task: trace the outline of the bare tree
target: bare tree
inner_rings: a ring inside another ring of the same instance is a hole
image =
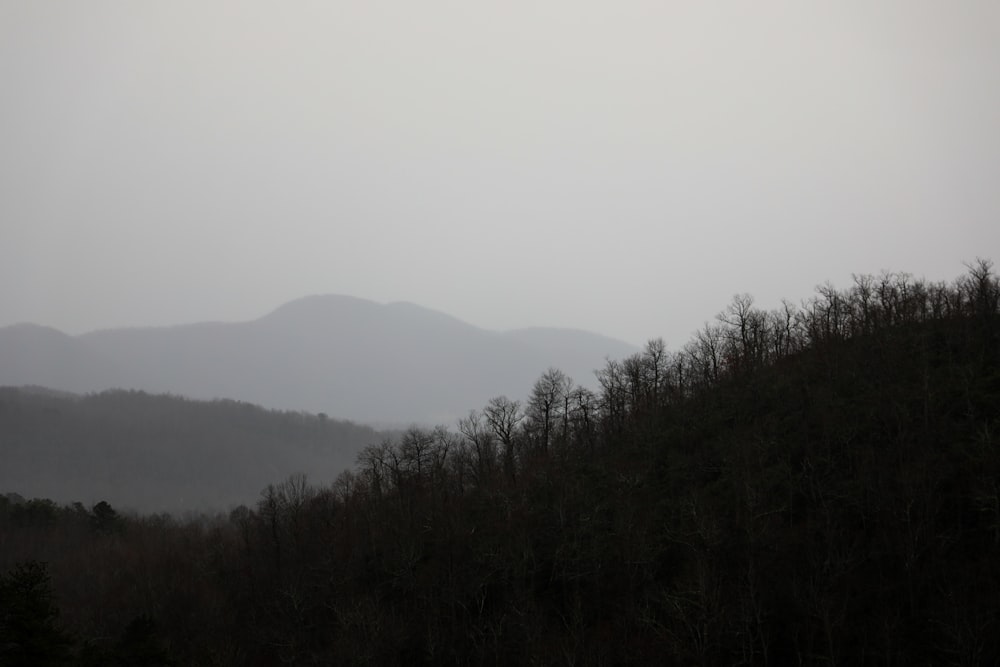
[[[565,413],[567,400],[572,387],[572,380],[560,370],[554,367],[548,369],[535,383],[530,396],[527,409],[527,416],[535,436],[538,447],[543,451],[548,451],[555,428],[561,420],[564,426],[564,437],[567,417]]]
[[[602,390],[602,406],[605,419],[612,431],[619,431],[625,422],[628,406],[627,393],[625,376],[622,363],[616,360],[608,359],[604,368],[597,371],[597,378]]]
[[[477,485],[482,486],[491,478],[495,470],[497,455],[496,442],[497,436],[492,428],[488,418],[476,410],[472,410],[467,417],[460,419],[458,423],[459,431],[473,450],[473,474]]]
[[[648,378],[652,404],[657,405],[662,400],[663,392],[663,385],[666,381],[668,358],[666,346],[662,338],[656,338],[648,341],[643,352],[643,359]]]
[[[501,395],[491,399],[483,410],[487,424],[503,446],[503,461],[504,471],[508,478],[514,478],[514,450],[515,436],[519,425],[524,417],[520,403]]]

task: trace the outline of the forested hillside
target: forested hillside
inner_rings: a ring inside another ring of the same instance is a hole
[[[266,487],[257,503],[220,518],[184,523],[160,517],[122,519],[107,506],[57,508],[42,502],[0,504],[0,567],[8,573],[0,590],[8,603],[35,600],[32,610],[3,616],[0,664],[29,664],[28,654],[84,664],[352,665],[489,664],[650,665],[1000,664],[1000,285],[985,261],[949,285],[894,274],[858,277],[847,290],[824,286],[803,305],[762,312],[740,295],[683,348],[672,352],[655,340],[640,354],[609,363],[599,372],[600,392],[581,389],[555,368],[543,373],[524,405],[499,396],[449,430],[415,430],[368,448],[332,486],[311,486],[300,476]],[[41,647],[19,642],[27,626],[51,639]]]
[[[219,511],[252,501],[267,482],[309,469],[317,480],[331,480],[354,460],[359,450],[382,436],[371,428],[304,413],[268,410],[252,405],[228,400],[194,401],[179,397],[118,390],[82,396],[34,388],[0,388],[0,492],[45,497],[61,502],[83,501],[90,505],[104,499],[115,506],[147,512]]]

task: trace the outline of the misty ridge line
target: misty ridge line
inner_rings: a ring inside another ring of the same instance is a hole
[[[385,425],[449,423],[497,393],[521,396],[541,369],[557,365],[585,385],[596,386],[594,372],[609,358],[620,358],[639,349],[623,341],[577,329],[536,327],[498,331],[477,327],[445,313],[402,301],[383,304],[355,297],[328,294],[307,296],[284,304],[255,319],[238,322],[207,321],[190,324],[100,329],[75,336],[29,323],[0,328],[0,385],[37,385],[81,393],[120,388],[181,395],[199,399],[230,398],[277,409],[302,410],[365,423]]]
[[[535,325],[516,327],[493,328],[477,325],[439,309],[423,306],[408,300],[379,301],[340,293],[328,292],[309,294],[278,305],[264,314],[256,317],[229,319],[206,319],[164,324],[135,324],[100,326],[75,333],[71,333],[53,325],[29,321],[20,321],[0,326],[0,330],[15,327],[35,327],[52,331],[73,338],[78,338],[118,331],[141,331],[236,325],[256,323],[274,316],[284,309],[301,303],[331,301],[351,302],[377,308],[396,309],[418,309],[450,319],[459,324],[493,334],[504,335],[520,332],[543,331],[581,332],[605,337],[611,340],[621,340],[610,336],[592,332],[580,327]]]
[[[11,359],[23,327],[0,329],[0,425],[13,430],[3,456],[8,464],[0,474],[0,488],[64,499],[110,499],[123,507],[166,508],[217,507],[249,502],[266,483],[304,470],[327,481],[351,467],[362,448],[391,439],[395,434],[326,415],[325,410],[263,408],[258,402],[230,395],[208,402],[181,392],[150,392],[129,388],[76,393],[59,383],[23,382],[20,389],[8,389]],[[553,365],[547,351],[525,370],[523,382],[512,391],[499,389],[485,372],[472,377],[484,398],[475,403],[466,392],[455,397],[455,414],[431,420],[398,420],[418,432],[433,423],[439,431],[478,437],[491,412],[538,420],[538,401],[546,403],[542,441],[553,442],[573,423],[613,425],[634,403],[674,396],[677,400],[753,368],[765,368],[795,354],[920,319],[916,312],[938,319],[997,309],[991,263],[982,259],[954,284],[914,281],[907,274],[857,275],[851,288],[842,292],[824,284],[810,301],[769,311],[758,309],[748,294],[739,295],[679,349],[669,351],[660,338],[649,341],[643,350],[604,358],[593,374],[599,388],[593,389]],[[285,347],[296,341],[306,353],[290,387],[281,385],[287,376],[272,377],[268,392],[292,391],[303,383],[304,373],[319,366],[324,350],[343,333],[391,335],[374,348],[382,361],[393,353],[390,343],[418,338],[435,371],[426,375],[427,365],[408,368],[396,357],[377,369],[363,359],[358,373],[320,374],[324,380],[347,380],[347,396],[359,386],[378,397],[391,396],[409,405],[423,398],[443,399],[444,385],[470,379],[469,368],[460,363],[445,377],[435,366],[449,361],[428,346],[448,334],[447,351],[467,340],[453,334],[476,329],[445,315],[407,304],[402,318],[376,327],[358,317],[330,323],[329,299],[293,301],[255,322],[267,322],[265,341]],[[108,350],[127,353],[122,359],[136,363],[154,352],[176,364],[185,360],[181,355],[201,354],[192,367],[197,369],[234,343],[228,324],[221,339],[194,338],[194,344],[209,347],[208,353],[172,336],[148,338],[146,330],[117,332]],[[526,335],[566,349],[565,331],[536,329]],[[478,360],[490,355],[477,336],[470,347]],[[266,360],[266,368],[282,370],[291,360]],[[388,372],[373,384],[363,385],[377,370]],[[586,353],[594,353],[591,336],[582,339]],[[173,484],[149,483],[166,473]],[[646,395],[640,384],[653,382],[652,397]],[[235,478],[225,477],[238,461]],[[341,388],[328,382],[319,389]],[[39,468],[38,457],[51,462]],[[398,381],[405,371],[409,384]],[[235,369],[221,364],[215,371]]]
[[[380,409],[401,406],[439,409],[448,398],[453,413],[421,419],[382,420],[382,428],[438,427],[463,433],[493,405],[526,406],[543,389],[562,396],[549,407],[556,413],[576,402],[588,419],[613,419],[626,386],[649,379],[650,363],[655,363],[654,382],[673,392],[693,381],[715,384],[750,361],[756,367],[808,350],[818,341],[845,339],[909,318],[918,306],[937,317],[971,308],[996,310],[996,304],[952,304],[953,295],[989,294],[995,280],[989,260],[977,260],[968,274],[951,285],[914,280],[907,274],[859,275],[850,289],[841,293],[826,283],[810,301],[769,311],[758,309],[749,295],[739,294],[681,348],[669,351],[661,339],[651,339],[641,351],[632,348],[592,366],[596,389],[552,363],[554,349],[564,353],[574,341],[591,362],[604,338],[583,332],[537,328],[522,331],[516,352],[534,351],[529,365],[519,356],[501,362],[521,361],[519,384],[508,391],[494,384],[497,367],[483,366],[473,374],[466,362],[494,363],[490,353],[511,349],[481,346],[482,340],[507,342],[504,336],[481,337],[484,332],[453,317],[404,303],[387,322],[381,317],[388,308],[354,298],[315,296],[291,302],[252,322],[95,332],[93,348],[131,369],[152,359],[153,383],[172,370],[174,382],[210,381],[223,372],[240,373],[254,358],[263,364],[234,379],[241,386],[263,379],[265,384],[252,386],[281,401],[316,379],[315,391],[340,390],[344,402],[359,392]],[[210,403],[188,391],[148,389],[130,383],[104,389],[74,389],[69,375],[38,381],[44,370],[93,372],[92,357],[79,358],[73,337],[34,337],[32,325],[0,328],[0,410],[45,403],[23,432],[40,436],[54,428],[63,444],[86,443],[94,461],[107,460],[109,453],[94,437],[93,410],[142,435],[134,448],[120,432],[109,439],[123,449],[110,456],[134,458],[146,477],[155,476],[149,462],[169,458],[153,466],[184,480],[185,495],[204,506],[248,501],[265,482],[308,469],[326,479],[351,466],[359,449],[387,436],[353,416],[329,418],[327,411],[296,404],[283,409],[237,395],[236,385],[215,384]],[[21,441],[20,454],[29,457],[0,476],[0,487],[16,488],[19,477],[56,498],[72,487],[79,498],[95,492],[85,481],[69,486],[47,482],[50,473],[58,479],[62,464],[38,478],[31,462],[45,442],[29,446]],[[218,493],[207,495],[196,479],[185,479],[184,468],[207,453],[216,462],[245,460],[252,449],[261,465],[244,465],[236,483],[210,484]],[[177,507],[178,499],[168,490],[144,491],[130,486],[125,505]],[[264,342],[276,349],[301,351],[298,357],[266,358]],[[373,343],[374,355],[359,359],[358,345]],[[4,457],[15,460],[20,447],[15,437]],[[451,356],[457,345],[467,345],[457,364]],[[46,368],[29,368],[30,361],[55,361]],[[34,374],[31,381],[17,381],[16,373]],[[98,486],[114,490],[116,482],[109,478]],[[77,426],[65,431],[64,419],[75,419]],[[415,341],[420,345],[398,350],[403,341]],[[461,393],[444,393],[465,380]],[[91,479],[104,479],[105,473],[92,469]],[[53,451],[47,458],[56,462],[65,457]],[[194,338],[177,338],[176,333],[197,333]],[[78,461],[70,469],[90,469]],[[74,342],[63,349],[51,343]],[[470,388],[481,397],[472,401]],[[293,376],[279,374],[291,367]]]
[[[559,368],[584,389],[595,390],[603,363],[635,354],[639,348],[619,340],[577,329],[537,327],[495,331],[473,325],[448,314],[405,301],[384,303],[340,294],[313,294],[283,304],[254,319],[233,322],[207,321],[186,324],[101,329],[73,336],[49,327],[21,323],[0,329],[0,385],[36,385],[80,393],[122,388],[179,395],[197,399],[234,399],[274,409],[299,410],[386,427],[450,423],[497,394],[521,398],[541,368]],[[749,308],[754,300],[744,293],[714,320],[724,322],[733,309]],[[707,322],[694,336],[701,341],[719,326]],[[885,271],[879,276],[854,277],[871,283],[896,279]],[[784,317],[793,317],[785,300]],[[979,268],[992,266],[987,260],[979,260]]]

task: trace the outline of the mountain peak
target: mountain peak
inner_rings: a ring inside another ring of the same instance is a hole
[[[280,305],[259,319],[263,320],[273,318],[280,318],[307,312],[328,311],[332,309],[373,309],[383,306],[377,302],[357,297],[345,295],[328,293],[329,294],[314,294],[295,299]]]
[[[605,360],[637,351],[625,343],[587,332],[541,328],[504,333],[485,330],[438,311],[405,301],[385,304],[338,294],[316,294],[285,303],[259,319],[244,322],[98,331],[75,337],[27,324],[21,335],[0,336],[0,384],[35,384],[84,393],[114,388],[136,389],[199,398],[230,398],[282,409],[303,410],[367,422],[430,423],[448,420],[483,406],[493,395],[525,396],[541,371],[555,365],[582,384],[594,385],[594,372]]]

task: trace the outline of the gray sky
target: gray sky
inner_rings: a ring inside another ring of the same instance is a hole
[[[577,0],[286,2],[0,0],[0,325],[29,320],[76,333],[100,327],[250,319],[306,293],[342,293],[381,301],[410,300],[490,329],[544,325],[580,327],[639,343],[657,335],[676,347],[739,292],[751,292],[767,308],[784,296],[797,300],[828,279],[843,288],[853,272],[904,270],[933,279],[953,279],[977,255],[1000,261],[1000,1],[658,2]]]

